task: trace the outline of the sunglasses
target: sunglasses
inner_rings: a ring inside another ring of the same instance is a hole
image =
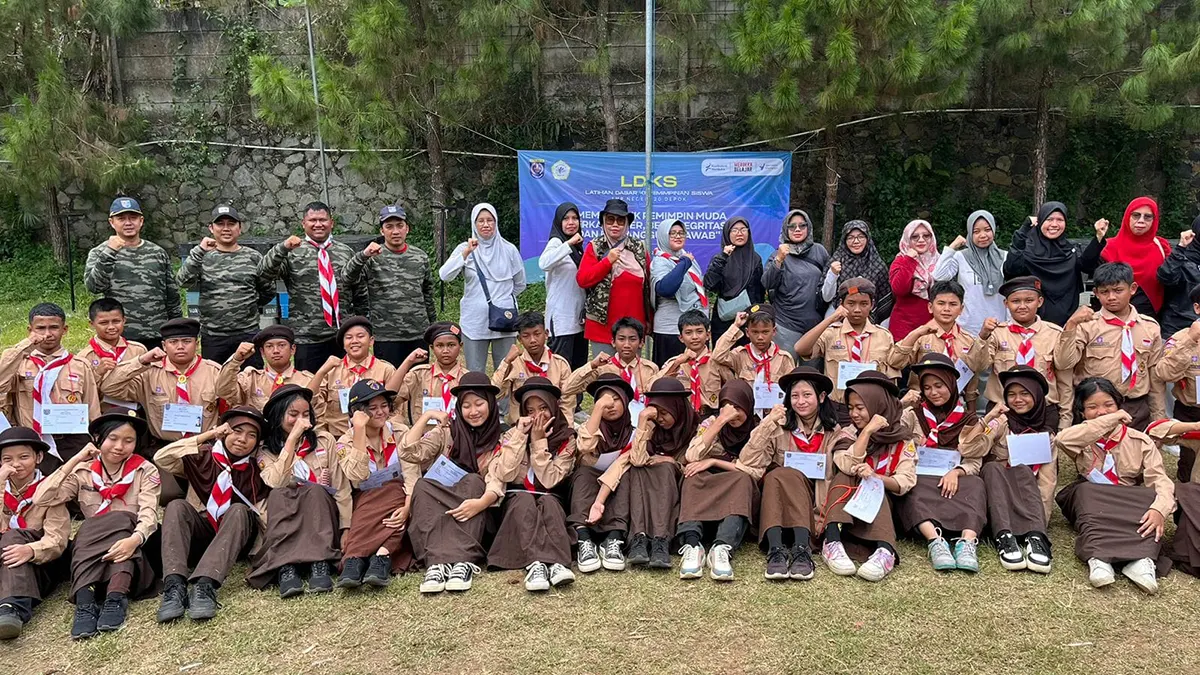
[[[923,233],[919,233],[912,235],[911,240],[916,241],[921,241],[928,240],[932,239],[932,235]]]
[[[790,223],[785,227],[789,231],[797,231],[807,229],[808,225],[805,223]]]
[[[1144,214],[1135,212],[1130,215],[1131,221],[1138,221],[1153,222],[1153,214]]]

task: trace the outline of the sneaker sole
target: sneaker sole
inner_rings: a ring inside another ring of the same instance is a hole
[[[1020,562],[1011,562],[1007,561],[1003,558],[999,558],[1003,568],[1009,571],[1018,571],[1027,569],[1028,565],[1027,561],[1023,557]]]
[[[815,569],[806,575],[802,574],[789,574],[789,578],[793,580],[802,581],[807,581],[813,579],[815,576]]]
[[[626,565],[644,565],[648,564],[650,560],[649,557],[644,558],[640,558],[626,557]]]
[[[703,569],[699,569],[694,571],[680,571],[680,579],[685,580],[699,579],[703,577]]]
[[[959,569],[956,563],[950,563],[949,565],[943,564],[939,566],[938,564],[932,564],[932,568],[936,571],[943,572],[955,571]]]
[[[187,619],[199,621],[206,621],[214,618],[216,614],[216,610],[214,608],[211,612],[207,611],[200,613],[193,613],[190,609],[187,613]]]
[[[1030,561],[1027,564],[1026,568],[1031,571],[1042,574],[1050,574],[1052,568],[1052,564],[1048,563],[1044,565],[1036,564]]]
[[[557,580],[551,579],[551,586],[556,587],[568,585],[572,584],[575,580],[574,575],[569,577],[564,577]]]
[[[833,566],[826,562],[826,567],[834,574],[838,576],[848,577],[849,576],[855,576],[858,572],[858,568],[852,565],[847,567],[839,567]]]
[[[1093,588],[1099,589],[1111,585],[1115,582],[1115,577],[1107,577],[1099,580],[1091,579],[1089,576],[1089,582]]]
[[[90,633],[82,634],[72,634],[70,637],[71,640],[76,641],[94,638],[94,637],[98,636],[99,632],[98,630]]]
[[[443,592],[445,589],[445,585],[435,586],[425,586],[423,585],[419,587],[419,592],[423,594],[435,594]]]
[[[333,591],[332,583],[329,587],[317,587],[315,588],[311,586],[307,588],[307,593],[312,594],[316,594],[329,593]]]
[[[534,584],[525,583],[525,590],[529,592],[539,592],[548,591],[551,587],[550,583],[548,581]]]
[[[1155,595],[1158,591],[1158,586],[1156,581],[1152,582],[1152,584],[1146,584],[1131,576],[1125,575],[1132,583],[1144,592],[1151,595]]]
[[[720,582],[731,582],[735,580],[733,574],[725,575],[721,575],[711,572],[710,573],[710,577],[713,581]]]
[[[581,564],[577,562],[577,567],[580,572],[585,573],[592,573],[598,571],[602,566],[601,562],[597,560],[597,561],[593,563]]]
[[[126,623],[122,623],[122,624],[114,626],[107,625],[103,626],[97,626],[97,631],[106,633],[111,632],[117,632],[121,630],[125,627]]]
[[[609,571],[624,571],[626,567],[626,562],[623,561],[619,562],[610,562],[606,560],[602,560],[601,564],[603,568]]]
[[[336,588],[347,590],[350,589],[356,589],[363,585],[364,581],[348,578],[340,578],[336,584]]]
[[[791,578],[789,573],[785,572],[781,573],[772,573],[768,572],[764,574],[764,578],[768,580],[775,581],[785,581]]]
[[[651,569],[671,569],[673,566],[669,560],[665,561],[656,561],[652,560],[648,563],[647,567]]]
[[[181,611],[177,614],[173,614],[165,616],[162,614],[156,614],[156,622],[161,624],[165,623],[169,623],[177,620],[181,618],[185,615],[185,611]]]
[[[448,582],[445,587],[445,590],[451,592],[462,592],[466,591],[470,589],[472,584],[470,583],[452,583],[454,584]]]
[[[877,583],[881,581],[886,578],[886,574],[877,577],[869,574],[865,574],[861,572],[856,573],[857,577],[869,582],[873,583]]]
[[[7,640],[15,639],[21,635],[23,631],[23,624],[8,623],[0,624],[0,639]]]
[[[297,588],[286,590],[288,591],[280,591],[280,599],[286,599],[299,596],[304,594],[304,587],[297,587]]]

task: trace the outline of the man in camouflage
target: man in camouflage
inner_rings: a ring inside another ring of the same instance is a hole
[[[109,221],[116,234],[89,252],[85,267],[85,286],[92,293],[120,301],[125,306],[126,320],[125,338],[144,344],[149,350],[161,345],[158,328],[169,319],[182,317],[180,296],[168,254],[160,246],[139,237],[145,221],[140,206],[136,199],[121,196],[111,203]]]
[[[202,357],[223,364],[242,342],[250,342],[259,331],[259,309],[274,297],[274,285],[259,278],[258,269],[263,256],[256,251],[238,244],[242,228],[243,217],[231,205],[219,205],[213,211],[209,230],[212,237],[205,237],[188,254],[177,273],[178,283],[186,289],[199,291],[199,317],[203,327],[200,344]],[[261,357],[254,355],[246,362],[253,367],[261,367]]]
[[[346,268],[346,281],[357,293],[367,298],[368,316],[375,332],[374,352],[377,357],[394,364],[403,363],[410,353],[425,346],[422,336],[425,330],[436,318],[428,255],[421,249],[406,243],[409,227],[404,208],[390,204],[382,209],[379,216],[381,236],[352,258]]]

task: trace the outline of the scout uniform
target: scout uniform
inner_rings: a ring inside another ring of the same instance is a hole
[[[956,323],[950,332],[943,332],[934,320],[922,325],[934,328],[935,332],[921,337],[913,348],[906,347],[900,342],[896,342],[886,359],[887,365],[896,370],[901,370],[922,361],[926,355],[933,353],[945,355],[957,363],[960,362],[972,371],[972,378],[960,389],[963,396],[972,411],[979,394],[977,373],[984,371],[989,366],[988,351],[983,341],[973,334],[963,329]],[[909,389],[919,390],[919,382],[915,376],[910,376]]]
[[[868,319],[861,331],[856,331],[847,319],[832,324],[822,332],[810,353],[798,355],[803,361],[824,357],[824,373],[834,384],[834,389],[830,397],[834,402],[844,405],[845,395],[844,388],[839,388],[838,376],[839,364],[845,362],[866,364],[875,363],[875,369],[891,377],[899,377],[899,372],[888,365],[887,360],[894,343],[891,333],[886,329],[876,325]]]
[[[92,366],[98,388],[107,377],[108,373],[101,375],[99,371],[99,367],[102,360],[112,361],[116,364],[138,359],[148,351],[142,343],[119,338],[117,346],[111,346],[105,343],[94,335],[82,350],[76,356]],[[138,404],[131,401],[122,401],[107,397],[101,397],[101,412],[106,413],[116,411],[120,409],[136,409]]]
[[[390,363],[371,354],[360,362],[352,361],[349,355],[343,356],[339,364],[326,374],[314,398],[313,405],[314,413],[317,417],[318,426],[334,438],[339,437],[349,429],[349,405],[348,400],[351,387],[360,380],[369,379],[382,383],[387,381],[395,371],[395,367]],[[346,331],[355,326],[365,326],[369,332],[373,327],[365,317],[352,317],[343,322],[337,333],[337,343],[342,344]]]
[[[722,367],[731,371],[737,377],[750,383],[754,389],[756,410],[761,412],[768,410],[778,403],[782,403],[781,390],[778,380],[793,369],[795,365],[792,355],[772,342],[765,353],[760,354],[752,344],[735,346],[745,333],[735,323],[718,340],[712,352],[712,360]],[[749,313],[768,312],[774,318],[774,311],[768,306],[755,305],[748,309]]]
[[[174,276],[170,257],[164,249],[149,241],[143,239],[138,246],[114,250],[104,242],[90,250],[85,266],[85,286],[91,293],[119,300],[125,307],[126,324],[125,335],[129,338],[148,344],[158,344],[157,328],[168,320],[182,316],[179,289]],[[110,217],[127,212],[142,214],[137,200],[122,197],[114,200],[110,208]]]
[[[1200,405],[1197,394],[1197,385],[1200,381],[1200,344],[1190,336],[1190,327],[1179,331],[1166,340],[1163,347],[1163,356],[1153,366],[1153,378],[1161,382],[1175,382],[1173,394],[1176,399],[1172,417],[1182,422],[1200,422]],[[1197,451],[1200,447],[1200,440],[1185,437],[1179,441],[1180,453],[1177,476],[1180,483],[1190,482]]]
[[[43,469],[53,469],[84,447],[89,440],[84,433],[52,434],[42,426],[46,404],[87,405],[86,422],[94,419],[102,413],[94,374],[87,362],[60,347],[54,354],[44,354],[32,348],[28,337],[0,354],[0,399],[13,396],[15,401],[13,425],[27,426],[39,433],[49,446],[43,462]]]
[[[542,357],[535,363],[528,358],[528,353],[522,349],[516,361],[510,363],[506,360],[502,360],[491,377],[492,384],[499,387],[501,399],[511,396],[514,390],[519,389],[528,378],[537,376],[548,379],[555,388],[560,390],[572,373],[569,362],[563,357],[552,353],[548,346],[543,349]],[[559,395],[559,405],[565,417],[572,418],[575,408],[575,396]],[[521,415],[516,406],[509,405],[507,419],[510,425],[515,423]]]
[[[404,423],[413,424],[425,410],[433,409],[453,414],[455,407],[455,399],[451,392],[466,371],[459,361],[448,371],[443,370],[431,353],[429,357],[429,363],[413,366],[404,376],[398,388],[395,403],[396,414]],[[424,339],[431,351],[436,338],[446,335],[452,335],[461,343],[461,329],[453,322],[438,322],[431,325],[425,330]]]
[[[297,370],[292,363],[280,373],[274,373],[266,363],[262,369],[251,367],[243,369],[242,364],[246,362],[240,359],[235,352],[220,369],[216,382],[216,395],[232,406],[245,405],[261,410],[273,392],[285,384],[297,384],[305,387],[312,378],[312,374],[306,371]],[[282,325],[274,325],[262,330],[254,337],[253,342],[260,351],[265,342],[272,339],[285,339],[294,344],[294,335],[291,329]]]
[[[618,375],[631,389],[630,415],[632,423],[636,426],[640,412],[645,407],[646,393],[651,383],[657,378],[660,371],[656,364],[639,356],[629,363],[623,363],[615,353],[610,360],[597,368],[593,368],[590,361],[571,373],[562,387],[564,396],[578,396],[591,386],[602,375]]]
[[[732,377],[731,373],[712,360],[712,354],[706,346],[702,353],[692,359],[688,359],[684,353],[671,358],[663,365],[655,379],[661,379],[675,364],[679,364],[675,376],[691,393],[691,402],[693,409],[703,417],[714,413],[718,408],[718,399],[723,380]]]

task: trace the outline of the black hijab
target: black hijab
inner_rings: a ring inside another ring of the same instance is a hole
[[[1045,302],[1039,313],[1046,320],[1062,325],[1078,307],[1078,296],[1082,289],[1082,282],[1079,269],[1079,254],[1069,241],[1065,233],[1055,239],[1047,239],[1041,230],[1041,225],[1056,211],[1066,217],[1066,206],[1059,202],[1046,202],[1040,208],[1037,215],[1037,223],[1030,227],[1024,244],[1023,255],[1028,274],[1038,277],[1042,283],[1042,290]]]
[[[726,453],[733,457],[738,457],[755,427],[759,424],[760,420],[758,416],[754,414],[754,395],[753,390],[749,383],[739,378],[727,382],[721,389],[719,395],[719,406],[731,404],[746,416],[746,420],[741,426],[737,427],[727,424],[719,432],[718,437]]]
[[[750,285],[755,275],[755,267],[761,272],[762,266],[762,260],[755,250],[752,233],[749,222],[745,218],[739,217],[733,217],[726,221],[722,230],[722,248],[733,245],[730,234],[733,227],[739,223],[745,225],[748,231],[746,244],[735,248],[733,252],[729,254],[723,271],[722,283],[718,291],[722,298],[731,299],[737,296]]]
[[[500,440],[502,431],[498,410],[496,394],[490,389],[480,387],[479,389],[467,388],[457,394],[456,414],[450,424],[451,450],[448,458],[463,469],[471,473],[479,473],[477,456],[495,449]],[[463,398],[468,394],[480,395],[487,403],[489,408],[488,417],[481,426],[473,427],[466,422],[462,413]]]
[[[602,386],[595,391],[595,397],[598,398],[602,392],[610,392],[620,399],[624,407],[624,411],[621,417],[613,422],[602,418],[600,424],[601,437],[598,442],[597,450],[598,454],[605,454],[610,452],[622,450],[629,442],[633,433],[633,422],[629,407],[630,401],[625,391],[618,386]]]
[[[1004,393],[1013,385],[1018,385],[1028,391],[1034,399],[1035,403],[1033,408],[1029,412],[1022,414],[1016,412],[1010,408],[1005,414],[1010,433],[1014,434],[1037,433],[1045,432],[1053,434],[1057,432],[1059,423],[1058,415],[1051,415],[1047,413],[1046,399],[1042,383],[1032,376],[1020,376],[1012,375],[1004,385]]]
[[[568,213],[573,210],[579,217],[580,211],[576,204],[569,202],[564,202],[557,207],[549,237],[549,239],[558,239],[565,243],[571,239],[571,236],[566,235],[562,228],[562,223]],[[583,253],[583,244],[581,240],[581,244],[571,245],[571,257],[577,267],[580,265]],[[579,233],[582,241],[582,223],[581,221]]]

